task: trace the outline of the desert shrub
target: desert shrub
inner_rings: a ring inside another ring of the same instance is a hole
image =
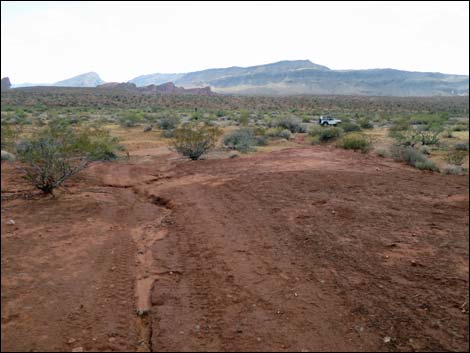
[[[117,152],[123,150],[123,147],[119,144],[119,139],[110,135],[109,131],[101,128],[93,127],[87,127],[78,132],[74,142],[75,148],[85,154],[87,159],[91,161],[109,161],[117,158]]]
[[[468,151],[469,149],[469,144],[464,142],[459,142],[455,144],[454,147],[455,150],[464,151]]]
[[[435,163],[427,158],[419,151],[412,147],[408,146],[400,146],[394,145],[391,150],[392,156],[396,161],[403,161],[408,164],[422,170],[437,170]]]
[[[162,136],[166,138],[173,138],[174,136],[174,130],[163,130],[162,132]]]
[[[297,118],[293,117],[289,117],[287,118],[283,118],[278,121],[277,126],[281,128],[286,129],[293,133],[302,133],[306,132],[306,130],[305,125],[303,125],[301,120]]]
[[[361,130],[361,127],[358,125],[352,122],[348,121],[344,122],[342,122],[341,127],[344,131],[345,132],[357,132]]]
[[[228,147],[236,150],[242,153],[246,153],[252,150],[255,143],[255,138],[253,130],[249,128],[241,128],[230,133],[224,136],[223,143]]]
[[[452,130],[457,132],[458,131],[467,131],[469,130],[469,126],[467,122],[467,124],[461,123],[457,123],[459,124],[454,125],[452,129]]]
[[[177,152],[193,160],[197,160],[204,154],[214,148],[218,138],[222,133],[220,129],[216,127],[208,126],[206,124],[190,123],[178,128],[173,131],[174,135],[171,145]]]
[[[445,175],[462,175],[466,173],[466,169],[459,165],[447,165],[440,171]]]
[[[286,129],[284,129],[279,132],[277,136],[281,138],[289,140],[292,136],[292,134],[290,130]]]
[[[13,145],[18,134],[18,130],[11,125],[2,123],[1,126],[1,149],[9,148]]]
[[[237,120],[241,126],[247,126],[249,122],[250,118],[250,113],[246,110],[242,110]]]
[[[361,128],[366,129],[372,129],[373,127],[373,125],[369,118],[364,117],[360,119],[358,121]]]
[[[343,137],[338,141],[337,146],[346,149],[358,150],[364,153],[369,152],[372,146],[372,142],[370,138],[362,134],[354,133],[352,134],[348,134]]]
[[[390,154],[389,153],[386,149],[380,148],[382,149],[377,149],[376,153],[377,153],[378,156],[383,158],[385,157],[389,157]]]
[[[144,121],[144,118],[142,114],[133,112],[127,112],[118,118],[118,123],[123,127],[129,128],[138,126],[138,125]]]
[[[343,131],[341,128],[333,127],[319,127],[317,126],[309,131],[309,135],[313,137],[313,138],[312,142],[316,141],[321,142],[328,142],[336,139],[341,136]]]
[[[48,127],[34,134],[29,138],[23,140],[17,144],[17,152],[21,165],[20,169],[24,172],[24,177],[35,187],[48,194],[53,194],[53,190],[58,187],[69,178],[87,167],[91,162],[99,160],[110,160],[116,157],[115,153],[120,147],[117,139],[110,136],[108,131],[97,128],[73,129],[69,127],[56,125]]]
[[[445,130],[442,134],[443,137],[446,138],[453,138],[453,135],[451,130]]]
[[[220,118],[220,117],[224,117],[226,115],[225,111],[221,110],[219,110],[215,113],[216,115],[216,116]]]
[[[416,162],[426,160],[426,157],[420,152],[414,148],[409,146],[402,146],[394,145],[396,146],[392,146],[391,151],[392,157],[397,161],[403,161],[408,163],[409,164],[414,166]]]
[[[28,141],[26,146],[21,151],[19,158],[23,165],[21,168],[25,174],[25,178],[32,183],[32,185],[47,194],[53,194],[53,190],[61,185],[67,179],[84,169],[90,162],[84,154],[79,154],[72,150],[64,140],[56,139],[52,137],[42,137],[35,140]]]
[[[416,130],[410,129],[406,130],[397,130],[390,134],[395,140],[395,144],[402,146],[407,146],[414,147],[414,145],[418,142],[415,131]]]
[[[394,121],[389,129],[389,134],[390,136],[395,138],[395,135],[399,132],[408,131],[411,127],[411,125],[408,119],[404,118],[401,118]]]
[[[262,135],[258,136],[255,136],[255,145],[258,146],[267,146],[268,144],[268,140],[266,136]]]
[[[417,161],[414,166],[418,169],[423,170],[428,170],[435,171],[438,169],[433,161],[429,159],[427,159],[423,161]]]
[[[430,155],[431,153],[431,151],[429,147],[424,145],[422,146],[420,146],[419,151],[424,154],[426,155]]]
[[[179,116],[175,114],[168,114],[170,115],[166,115],[158,120],[157,123],[160,129],[167,130],[171,130],[177,127],[179,124],[181,120]]]
[[[445,159],[449,164],[458,165],[462,165],[462,164],[464,160],[467,155],[467,151],[465,150],[455,150],[455,149],[447,152]]]
[[[416,138],[419,143],[420,141],[422,145],[434,145],[439,143],[439,137],[444,129],[443,125],[438,123],[431,124],[420,126],[414,129]]]

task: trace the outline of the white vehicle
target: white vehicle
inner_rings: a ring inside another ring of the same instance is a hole
[[[340,123],[341,123],[341,120],[333,118],[334,117],[328,116],[321,116],[319,120],[319,124],[323,126],[335,126]]]

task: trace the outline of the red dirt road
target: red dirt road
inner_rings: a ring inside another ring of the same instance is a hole
[[[442,175],[420,171],[377,157],[321,147],[306,147],[253,155],[241,158],[187,162],[171,154],[134,158],[129,162],[99,164],[74,179],[57,199],[14,199],[9,191],[24,189],[10,164],[2,163],[2,257],[2,351],[32,350],[201,351],[350,351],[468,350],[469,325],[468,308],[468,177]],[[6,224],[12,218],[15,225]]]

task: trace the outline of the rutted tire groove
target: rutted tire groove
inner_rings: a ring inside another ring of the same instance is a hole
[[[136,283],[135,287],[136,305],[136,321],[138,340],[138,351],[154,352],[152,341],[153,329],[152,321],[153,305],[151,298],[151,294],[159,278],[173,272],[171,271],[157,271],[154,267],[154,263],[152,251],[152,246],[158,241],[163,239],[167,236],[168,232],[165,226],[165,220],[170,214],[173,206],[170,200],[163,197],[152,194],[148,195],[145,191],[132,187],[132,191],[138,196],[142,197],[153,206],[158,208],[161,213],[153,223],[145,225],[134,234],[134,241],[137,247],[136,266]]]

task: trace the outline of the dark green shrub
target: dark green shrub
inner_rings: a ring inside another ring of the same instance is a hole
[[[454,147],[455,150],[463,151],[467,151],[469,150],[469,146],[468,143],[463,142],[459,142],[455,144]]]
[[[414,166],[418,169],[423,170],[427,170],[434,171],[438,170],[437,166],[435,164],[432,160],[428,159],[424,160],[426,161],[417,161]]]
[[[360,119],[358,121],[361,128],[366,129],[372,129],[373,127],[373,125],[369,118],[364,117]]]
[[[170,114],[161,118],[157,121],[157,125],[158,125],[160,129],[167,130],[171,130],[177,127],[179,124],[181,120],[179,116],[175,114]]]
[[[352,122],[348,121],[344,122],[344,120],[341,124],[341,128],[347,133],[348,132],[357,132],[361,130],[361,127],[358,125]]]
[[[262,135],[260,136],[255,136],[255,145],[258,146],[267,146],[268,144],[268,140],[266,136]]]
[[[343,132],[341,128],[335,127],[319,127],[317,126],[309,131],[309,135],[313,137],[313,142],[328,142],[334,140],[338,138],[342,135]]]
[[[241,128],[230,133],[224,136],[223,143],[229,148],[237,150],[242,153],[246,153],[252,150],[255,143],[255,138],[253,130],[249,128]]]

